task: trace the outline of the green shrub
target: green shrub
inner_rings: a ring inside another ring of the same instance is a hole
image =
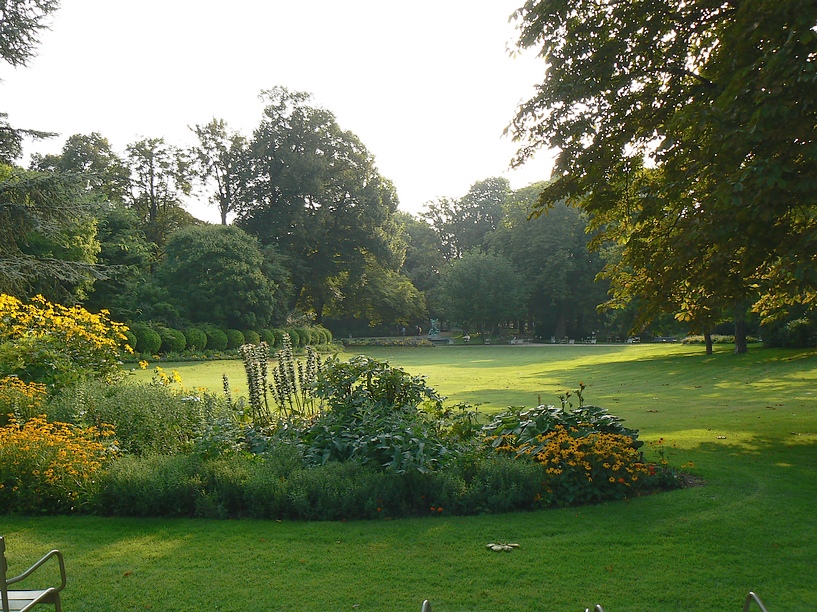
[[[228,338],[226,333],[218,328],[209,326],[204,329],[204,331],[207,337],[207,346],[208,350],[220,352],[226,350],[228,343]]]
[[[314,328],[308,328],[307,330],[309,334],[309,344],[313,346],[318,346],[321,342],[321,337],[317,329],[313,327]]]
[[[333,337],[332,333],[329,329],[322,326],[319,329],[324,332],[324,333],[326,337],[326,343],[330,343],[333,341]]]
[[[189,517],[195,514],[196,501],[203,486],[197,459],[190,455],[172,455],[150,454],[142,457],[123,457],[113,463],[110,468],[101,478],[100,491],[95,503],[97,511],[106,515],[168,517]]]
[[[188,349],[192,351],[201,351],[205,349],[208,341],[207,336],[203,330],[196,328],[187,328],[184,332]]]
[[[275,338],[275,342],[274,347],[277,349],[283,348],[284,336],[287,332],[283,329],[277,328],[273,330]],[[274,345],[270,344],[270,348]]]
[[[159,328],[158,331],[162,341],[160,351],[165,354],[172,353],[179,353],[185,350],[187,343],[185,336],[181,331],[168,328]]]
[[[297,330],[293,328],[284,328],[283,332],[289,336],[292,347],[294,349],[301,347],[301,337]]]
[[[244,338],[246,343],[258,345],[261,341],[260,334],[252,330],[246,330],[243,332]]]
[[[130,326],[130,329],[136,337],[136,346],[134,347],[137,352],[144,355],[157,355],[161,347],[162,341],[161,336],[153,328],[146,324],[141,323],[137,323]]]
[[[495,415],[492,420],[483,427],[483,432],[494,448],[509,444],[517,448],[533,443],[536,437],[552,431],[557,428],[575,429],[581,437],[593,433],[607,433],[631,437],[633,448],[640,448],[644,443],[637,440],[639,432],[625,427],[619,417],[609,414],[607,410],[598,406],[584,405],[583,393],[585,386],[580,383],[580,388],[574,392],[579,402],[579,407],[574,410],[570,401],[571,393],[560,396],[562,406],[543,405],[528,409],[512,407]]]
[[[317,337],[317,342],[316,340],[317,345],[323,345],[327,344],[327,338],[326,334],[323,329],[317,328],[312,328]]]
[[[299,347],[305,347],[311,344],[311,335],[308,328],[301,327],[292,328],[298,336],[299,340]]]
[[[279,346],[277,337],[275,331],[270,329],[262,329],[259,333],[261,341],[266,342],[271,350],[273,348]]]
[[[225,333],[227,340],[226,349],[236,349],[246,343],[245,336],[241,331],[233,329],[228,329]]]
[[[104,423],[113,425],[120,447],[124,452],[137,454],[155,452],[167,454],[189,449],[203,418],[201,397],[181,393],[163,385],[139,383],[123,383],[111,385],[101,381],[87,381],[63,389],[50,399],[46,407],[46,412],[51,420],[67,422],[83,426],[100,425]]]

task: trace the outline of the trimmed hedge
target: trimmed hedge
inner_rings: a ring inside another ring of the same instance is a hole
[[[162,339],[158,332],[148,325],[141,323],[137,323],[132,325],[130,329],[136,338],[136,342],[135,351],[144,355],[154,355],[158,353],[162,344]]]
[[[207,349],[214,351],[223,351],[227,349],[228,343],[228,338],[226,333],[221,329],[214,327],[206,327],[204,331],[207,337]]]
[[[228,329],[225,333],[227,338],[227,342],[226,349],[236,349],[246,343],[245,336],[241,331],[233,329]]]
[[[184,333],[188,348],[193,351],[199,351],[204,350],[207,346],[208,339],[204,331],[198,328],[188,328]]]
[[[266,342],[271,349],[277,346],[277,338],[274,330],[270,329],[262,329],[259,333],[261,341]]]
[[[260,334],[252,330],[246,330],[243,332],[245,343],[257,345],[261,342]]]
[[[185,336],[181,331],[168,328],[159,328],[158,331],[162,341],[160,349],[161,353],[178,353],[185,350],[187,343]]]

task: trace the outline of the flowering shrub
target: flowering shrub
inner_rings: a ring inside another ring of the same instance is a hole
[[[15,375],[25,382],[38,382],[57,388],[86,377],[112,375],[119,372],[120,349],[130,351],[125,333],[126,327],[109,319],[107,310],[95,315],[79,306],[69,307],[51,303],[41,296],[35,296],[27,304],[9,295],[0,294],[0,375]]]
[[[44,417],[35,417],[22,424],[15,421],[0,429],[0,508],[12,512],[34,513],[70,511],[87,502],[95,493],[95,479],[113,452],[113,430],[109,427],[81,429],[64,423],[48,423]]]
[[[587,503],[610,499],[621,499],[648,482],[650,475],[655,475],[655,467],[644,463],[640,452],[633,447],[633,439],[628,436],[606,433],[591,433],[583,436],[576,428],[567,428],[560,425],[544,434],[539,435],[530,443],[514,445],[512,436],[505,436],[494,451],[515,456],[526,456],[545,467],[544,484],[547,488],[542,502],[562,506],[578,503]]]
[[[15,376],[8,376],[0,379],[0,425],[7,425],[14,416],[23,421],[38,413],[47,396],[45,384],[37,383],[25,383]]]

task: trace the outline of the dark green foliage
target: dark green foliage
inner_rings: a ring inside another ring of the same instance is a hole
[[[170,353],[179,353],[185,350],[187,343],[184,333],[174,329],[161,327],[157,329],[162,341],[160,352],[167,354]]]
[[[267,343],[270,348],[276,347],[276,337],[275,332],[271,329],[263,329],[259,331],[260,340]]]
[[[187,328],[184,332],[188,349],[192,351],[202,351],[207,347],[208,339],[206,333],[202,330],[198,328]]]
[[[97,511],[106,515],[135,516],[183,517],[194,515],[196,500],[200,493],[202,483],[197,470],[197,459],[191,455],[173,455],[149,454],[143,457],[127,456],[116,461],[102,478],[101,489],[96,505]]]
[[[761,333],[764,346],[772,348],[777,347],[800,348],[812,347],[817,345],[817,314],[813,310],[797,315],[793,315],[788,318],[768,323],[761,328]]]
[[[197,396],[183,395],[159,384],[126,384],[110,385],[103,381],[87,381],[64,389],[51,399],[45,408],[51,420],[73,423],[84,426],[99,426],[104,423],[113,425],[120,448],[125,452],[137,454],[154,452],[164,454],[169,454],[189,449],[203,418],[202,401]]]
[[[320,328],[314,328],[318,338],[317,344],[322,345],[327,344],[328,340],[328,336],[324,330]]]
[[[442,273],[437,290],[438,305],[450,320],[480,331],[483,338],[491,333],[495,325],[502,321],[512,320],[525,312],[527,293],[523,277],[517,272],[516,267],[507,257],[473,251],[464,254]]]
[[[236,518],[319,520],[346,520],[417,516],[506,512],[538,507],[543,468],[529,462],[521,462],[505,457],[492,457],[469,461],[466,468],[455,467],[428,474],[413,473],[399,474],[380,471],[374,467],[350,462],[304,468],[295,447],[279,446],[274,453],[260,458],[247,455],[234,455],[214,460],[206,460],[194,455],[126,457],[117,461],[102,479],[101,491],[94,505],[96,512],[125,516]]]
[[[384,270],[395,271],[401,260],[399,228],[392,220],[398,203],[393,184],[378,173],[373,157],[355,135],[339,126],[331,112],[311,105],[310,94],[277,87],[262,94],[266,104],[262,121],[253,134],[247,161],[249,179],[237,195],[238,201],[236,225],[259,238],[264,245],[274,245],[287,260],[293,283],[299,290],[298,299],[302,307],[312,309],[320,321],[325,306],[357,306],[357,300],[344,301],[350,286],[365,276]]]
[[[194,322],[208,322],[226,328],[253,328],[268,325],[273,316],[276,288],[272,280],[264,273],[265,261],[259,242],[236,227],[203,225],[183,229],[171,235],[166,248],[166,258],[157,272],[157,277],[182,315]]]
[[[246,342],[244,334],[241,331],[233,329],[229,329],[225,331],[227,338],[227,349],[236,349],[242,345]]]
[[[206,326],[204,329],[207,339],[207,349],[213,351],[225,351],[228,345],[228,338],[226,333],[221,329],[211,326]]]
[[[504,436],[513,436],[518,445],[533,442],[537,436],[553,430],[557,427],[563,427],[567,429],[575,428],[580,436],[585,436],[591,433],[608,433],[628,436],[633,439],[633,447],[638,448],[644,444],[638,440],[638,431],[624,427],[620,418],[610,414],[606,409],[596,406],[581,406],[574,409],[564,406],[541,405],[537,407],[528,409],[512,407],[496,415],[483,429],[484,434],[491,437],[496,436],[494,446],[501,445]]]
[[[301,347],[301,336],[295,328],[286,328],[282,331],[289,336],[292,346],[295,349]]]
[[[331,343],[333,341],[333,337],[332,332],[327,328],[323,327],[319,328],[323,331],[326,336],[326,341],[327,343]]]
[[[243,332],[244,338],[246,343],[253,344],[259,344],[261,341],[261,337],[259,333],[252,330],[246,330]]]
[[[297,327],[293,330],[299,335],[299,344],[301,347],[305,347],[311,344],[311,335],[309,329],[302,327]]]
[[[277,328],[272,330],[274,334],[275,338],[274,346],[271,342],[270,347],[274,347],[279,350],[283,345],[284,341],[284,335],[286,332],[282,329]]]
[[[321,336],[317,329],[313,327],[308,329],[309,336],[309,340],[308,344],[314,346],[321,344]]]
[[[137,323],[130,326],[131,332],[136,336],[136,345],[134,348],[137,352],[143,355],[154,355],[159,353],[162,343],[162,339],[158,332],[148,325],[141,323]]]

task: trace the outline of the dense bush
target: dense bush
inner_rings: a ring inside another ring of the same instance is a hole
[[[207,337],[207,349],[213,351],[225,351],[228,345],[228,338],[226,333],[221,329],[211,326],[207,326],[204,330]]]
[[[775,321],[762,326],[761,330],[764,346],[771,348],[779,347],[794,348],[804,348],[817,346],[817,314],[810,311],[798,316],[792,316],[792,318]]]
[[[179,353],[185,350],[187,343],[185,336],[181,331],[169,328],[162,327],[157,329],[161,339],[161,343],[160,352],[165,354],[172,353]]]
[[[289,328],[284,328],[283,332],[289,336],[291,344],[294,349],[301,347],[301,336],[295,328],[287,327]]]
[[[382,472],[373,466],[352,462],[331,462],[305,469],[296,448],[280,445],[276,451],[261,458],[238,454],[213,460],[205,460],[194,455],[129,457],[119,460],[102,479],[98,510],[106,513],[127,516],[202,517],[213,518],[246,517],[261,519],[340,520],[395,517],[504,512],[542,507],[542,467],[530,462],[522,462],[499,456],[485,457],[468,464],[467,470],[455,467],[426,474]]]
[[[201,397],[184,393],[161,384],[130,383],[115,385],[108,385],[98,381],[80,383],[63,389],[47,403],[46,412],[50,420],[70,422],[82,426],[109,424],[113,426],[120,446],[124,452],[138,454],[153,452],[168,454],[189,449],[204,417]]]
[[[246,330],[243,332],[244,340],[245,342],[251,344],[260,344],[261,340],[260,334],[252,330]]]
[[[299,344],[301,347],[305,347],[311,344],[311,334],[308,328],[302,327],[297,327],[293,330],[299,335]]]
[[[136,337],[136,342],[135,351],[143,355],[155,355],[159,353],[162,343],[161,335],[149,325],[142,323],[135,323],[129,327]]]
[[[184,332],[188,349],[192,351],[202,351],[207,347],[208,339],[206,333],[202,330],[198,328],[187,328]]]
[[[325,334],[326,338],[326,343],[331,343],[333,339],[333,337],[332,332],[328,329],[324,327],[321,326],[319,329]]]
[[[22,424],[15,422],[0,428],[0,507],[6,512],[36,513],[77,511],[95,497],[97,479],[104,465],[113,454],[109,449],[112,433],[109,428],[98,429],[94,428],[82,429],[63,423],[49,423],[40,417],[35,417]]]
[[[270,348],[276,347],[278,342],[275,331],[271,329],[263,329],[259,332],[260,340],[267,343]]]
[[[288,333],[283,329],[277,328],[273,330],[273,332],[275,337],[275,341],[274,345],[270,343],[270,347],[274,346],[277,349],[282,348],[284,341],[284,336]]]
[[[245,343],[245,335],[241,331],[233,329],[228,329],[225,333],[227,338],[227,342],[226,349],[236,349]]]
[[[40,382],[54,389],[88,377],[114,377],[121,374],[120,357],[126,339],[124,326],[109,319],[106,310],[96,315],[78,306],[69,308],[49,302],[40,296],[36,296],[26,303],[6,294],[0,294],[0,377],[14,375],[26,382]]]

